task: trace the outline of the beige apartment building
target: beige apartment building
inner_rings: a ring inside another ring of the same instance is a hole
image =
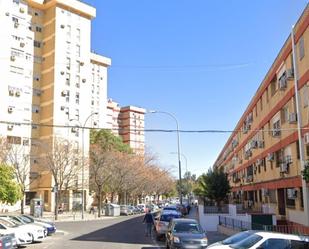
[[[121,137],[124,143],[128,144],[132,149],[134,153],[138,154],[143,155],[145,151],[144,123],[145,109],[139,107],[131,106],[122,107],[117,103],[110,99],[109,98],[107,105],[107,128],[111,130],[114,134]]]
[[[82,145],[86,158],[89,150],[89,129],[84,129],[84,143],[82,144],[82,134],[79,128],[71,128],[69,126],[106,127],[106,110],[100,107],[107,104],[107,70],[111,63],[110,59],[91,52],[91,20],[96,17],[96,8],[77,0],[0,0],[0,22],[2,27],[0,31],[1,42],[0,59],[0,72],[1,82],[0,91],[2,104],[1,105],[0,120],[15,123],[13,124],[1,124],[0,135],[8,138],[18,146],[27,146],[28,151],[38,151],[33,148],[39,146],[43,142],[51,142],[57,137],[68,140],[75,144],[77,151],[81,151]],[[46,210],[54,210],[54,195],[51,191],[54,184],[51,174],[45,169],[40,161],[40,156],[31,152],[31,160],[29,164],[29,174],[40,179],[34,180],[27,195],[28,200],[35,196],[43,198]],[[69,191],[66,205],[68,209],[81,200],[81,188]],[[85,178],[88,182],[88,170],[85,170]],[[23,123],[32,123],[32,125],[19,125]],[[87,193],[88,184],[84,184]],[[77,180],[80,184],[80,175]]]
[[[232,202],[243,204],[244,208],[256,211],[266,211],[276,213],[278,221],[285,220],[292,224],[306,224],[306,219],[303,200],[302,182],[297,123],[298,119],[297,115],[294,82],[294,73],[291,36],[289,36],[248,106],[236,126],[233,132],[215,162],[214,167],[221,168],[228,173],[232,191],[230,198]],[[309,7],[307,6],[294,28],[294,34],[296,53],[296,62],[298,74],[298,89],[300,96],[300,113],[302,121],[302,141],[304,142],[305,160],[309,160],[309,27]]]

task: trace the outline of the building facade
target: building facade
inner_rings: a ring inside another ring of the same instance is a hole
[[[214,167],[223,169],[228,174],[230,183],[232,187],[231,200],[236,203],[241,203],[246,208],[257,211],[265,209],[276,214],[278,219],[306,225],[306,218],[303,199],[301,168],[298,135],[296,102],[294,84],[294,73],[291,36],[289,36],[278,55],[235,128],[216,161]],[[296,51],[296,62],[298,74],[298,91],[300,95],[300,113],[302,121],[301,131],[305,152],[305,160],[309,160],[309,27],[309,7],[307,6],[294,28],[294,35]]]
[[[29,197],[38,196],[43,199],[47,210],[54,210],[54,197],[51,191],[54,184],[52,176],[40,163],[40,155],[36,155],[33,149],[40,143],[51,142],[58,137],[65,139],[75,144],[77,149],[84,149],[85,157],[87,157],[89,149],[89,129],[84,129],[84,143],[82,143],[82,134],[79,127],[106,127],[106,111],[99,107],[107,104],[107,68],[112,64],[110,59],[91,52],[91,21],[96,15],[96,9],[78,0],[0,0],[0,21],[3,27],[0,31],[1,35],[0,68],[2,83],[1,98],[2,102],[0,116],[1,121],[9,121],[15,124],[2,124],[0,128],[0,135],[12,140],[20,146],[28,146],[28,152],[32,151],[29,166],[29,173],[41,179],[32,181]],[[73,193],[70,192],[67,207],[72,207]],[[84,179],[88,179],[88,171],[86,170]],[[70,126],[77,126],[77,128],[70,128]],[[24,125],[28,123],[33,125]]]
[[[138,154],[143,155],[145,151],[144,123],[144,116],[146,111],[142,108],[133,106],[120,107],[119,104],[109,99],[107,106],[107,128],[111,130],[113,134],[121,137],[124,143],[128,144],[132,149],[134,153]]]

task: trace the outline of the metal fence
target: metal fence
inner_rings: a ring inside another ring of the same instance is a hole
[[[250,230],[252,227],[251,223],[249,222],[244,221],[227,217],[221,216],[219,216],[219,225],[221,225],[225,227],[230,228],[234,230]]]
[[[227,214],[229,213],[229,209],[228,205],[224,205],[219,207],[217,206],[212,206],[204,205],[204,214]]]
[[[267,225],[262,227],[265,228],[262,230],[269,231],[284,233],[288,234],[305,235],[309,235],[309,227],[304,226],[300,225],[273,225],[271,226]]]
[[[240,230],[240,231],[253,229],[258,230],[277,232],[288,234],[305,235],[309,235],[309,227],[308,227],[301,225],[271,225],[253,224],[250,222],[243,221],[236,219],[231,218],[222,216],[219,216],[219,225],[236,230]]]

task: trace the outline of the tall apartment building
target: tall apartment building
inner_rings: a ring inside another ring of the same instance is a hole
[[[91,52],[91,21],[96,15],[96,9],[78,0],[0,0],[0,22],[2,26],[0,33],[1,40],[0,61],[0,75],[2,83],[0,87],[1,102],[0,120],[14,122],[14,125],[0,125],[0,135],[6,136],[16,144],[29,147],[29,151],[40,142],[51,141],[56,137],[64,138],[74,143],[78,149],[82,147],[82,140],[81,133],[74,129],[59,127],[63,126],[82,126],[91,113],[99,113],[91,116],[86,124],[87,127],[106,127],[106,110],[98,107],[107,104],[107,68],[112,64],[110,59]],[[53,194],[51,190],[54,184],[51,174],[42,170],[39,157],[33,155],[28,170],[40,176],[40,181],[35,181],[31,186],[31,197],[35,195],[43,198],[47,210],[53,210]],[[85,128],[84,146],[85,156],[89,154],[89,130]],[[70,193],[70,199],[67,204],[71,208],[75,193]],[[17,125],[21,123],[31,123],[40,125]],[[88,171],[85,171],[85,179],[88,179]]]
[[[297,124],[296,103],[294,84],[294,73],[291,36],[289,36],[271,67],[236,126],[234,131],[228,140],[215,162],[214,167],[221,168],[229,174],[229,178],[232,189],[231,200],[237,203],[241,203],[247,208],[258,210],[265,208],[276,214],[278,219],[306,225],[306,221],[303,200],[302,182]],[[305,146],[305,159],[309,160],[309,49],[309,7],[307,6],[295,27],[296,63],[299,77],[298,82],[298,88],[300,95],[300,112],[302,120],[302,136]]]
[[[145,109],[133,106],[120,107],[119,104],[109,99],[107,106],[107,128],[111,129],[112,133],[116,135],[121,137],[124,143],[128,144],[136,154],[144,155],[145,149],[144,126],[144,121]]]

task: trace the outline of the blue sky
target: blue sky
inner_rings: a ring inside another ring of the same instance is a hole
[[[108,96],[123,105],[134,105],[153,110],[159,110],[173,113],[179,121],[180,129],[189,130],[232,130],[241,116],[288,36],[292,26],[297,20],[308,2],[304,0],[187,0],[87,0],[86,2],[97,8],[97,17],[92,24],[92,48],[97,52],[112,59],[112,65],[109,70]],[[199,175],[212,166],[230,134],[210,133],[180,134],[182,152],[188,159],[188,170]],[[150,151],[156,154],[164,167],[170,168],[177,177],[177,155],[169,153],[177,151],[176,133],[146,133],[146,145]],[[146,129],[175,129],[175,123],[169,116],[161,114],[146,114]]]

